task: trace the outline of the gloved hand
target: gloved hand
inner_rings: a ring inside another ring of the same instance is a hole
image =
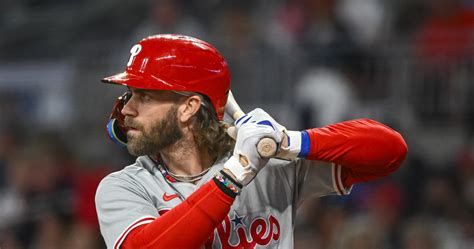
[[[286,128],[278,123],[267,113],[263,110],[259,108],[257,108],[252,111],[246,114],[234,122],[234,126],[228,128],[227,133],[236,140],[238,130],[243,124],[250,123],[255,123],[264,124],[268,125],[276,130],[281,133],[285,131],[287,129]],[[281,141],[275,141],[278,143]]]
[[[300,131],[289,131],[283,126],[277,122],[267,113],[263,109],[257,108],[243,116],[236,121],[235,122],[235,126],[228,128],[227,133],[235,139],[239,130],[241,126],[247,123],[254,123],[265,124],[269,125],[277,130],[282,136],[282,140],[276,140],[277,143],[281,145],[277,153],[276,157],[287,160],[293,160],[297,158],[301,150],[302,139],[302,135]]]
[[[236,143],[234,149],[233,154],[224,165],[224,170],[230,171],[237,181],[243,185],[247,185],[268,162],[269,158],[262,158],[257,151],[257,145],[260,140],[264,138],[270,138],[276,141],[281,141],[282,135],[275,127],[277,123],[271,123],[275,120],[263,119],[259,119],[259,121],[236,122],[237,132],[232,134],[236,137]]]

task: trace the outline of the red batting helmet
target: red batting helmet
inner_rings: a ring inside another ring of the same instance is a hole
[[[227,63],[221,54],[211,45],[199,39],[181,35],[170,35],[168,34],[151,36],[142,40],[137,44],[132,47],[125,72],[102,79],[102,82],[120,84],[140,89],[155,90],[166,90],[196,92],[205,95],[210,99],[219,120],[223,120],[225,106],[230,85],[230,74]]]

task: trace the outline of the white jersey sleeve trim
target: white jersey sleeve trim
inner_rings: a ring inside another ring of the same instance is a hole
[[[139,226],[153,222],[156,218],[152,216],[144,216],[131,223],[131,225],[130,225],[123,231],[114,244],[114,249],[119,249],[121,245],[125,239],[128,234],[135,228]]]
[[[332,178],[333,186],[334,190],[339,194],[337,195],[349,195],[352,189],[352,185],[349,189],[344,188],[342,180],[342,166],[334,163],[332,163]]]

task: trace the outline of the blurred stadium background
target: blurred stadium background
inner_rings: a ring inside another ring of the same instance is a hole
[[[2,0],[0,4],[0,249],[105,248],[98,230],[93,198],[96,186],[103,176],[134,161],[125,151],[108,140],[104,128],[114,101],[125,89],[99,83],[100,78],[123,70],[132,45],[141,38],[155,33],[179,33],[195,36],[214,44],[226,57],[231,67],[234,93],[245,110],[262,107],[291,129],[301,129],[359,117],[370,117],[390,125],[403,134],[409,146],[409,156],[401,169],[390,177],[373,183],[357,185],[350,196],[307,200],[299,212],[295,248],[410,249],[473,249],[474,243],[474,1],[458,0],[240,0],[183,0],[179,1],[117,0]]]

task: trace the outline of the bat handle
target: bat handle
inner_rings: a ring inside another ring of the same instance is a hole
[[[257,145],[257,150],[261,157],[264,158],[269,158],[275,156],[277,151],[277,142],[270,138],[262,138]],[[227,103],[225,107],[226,111],[234,120],[238,120],[240,118],[245,115],[245,114],[237,103],[231,91],[229,91],[228,99]],[[242,161],[242,157],[241,160],[242,165],[246,165],[249,163],[244,161]]]
[[[263,138],[258,142],[257,146],[257,150],[261,157],[264,158],[270,158],[275,156],[277,151],[277,145],[276,141],[271,138]]]
[[[259,154],[262,158],[270,158],[275,156],[277,151],[277,143],[271,138],[262,138],[257,145],[257,150]],[[240,163],[244,166],[245,166],[249,165],[249,161],[246,157],[241,155],[239,159]]]

